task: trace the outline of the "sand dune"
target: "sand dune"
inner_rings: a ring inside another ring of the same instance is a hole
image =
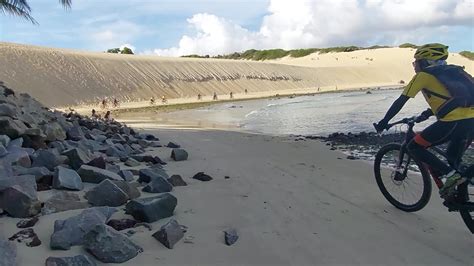
[[[196,98],[198,94],[209,96],[215,92],[220,95],[228,95],[231,91],[238,94],[246,90],[259,96],[263,96],[281,92],[308,90],[317,91],[319,86],[321,91],[360,87],[393,85],[402,80],[407,81],[413,73],[410,62],[413,50],[395,48],[375,50],[366,50],[349,53],[313,54],[303,58],[293,59],[288,58],[264,62],[225,60],[219,59],[169,58],[153,56],[123,55],[87,52],[31,46],[0,42],[0,80],[19,91],[29,93],[48,106],[61,106],[94,103],[105,97],[115,97],[124,102],[137,102],[164,95],[170,99]],[[463,65],[472,73],[472,62],[456,54],[452,56],[456,63]]]

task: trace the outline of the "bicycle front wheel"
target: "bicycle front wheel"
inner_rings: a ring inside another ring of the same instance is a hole
[[[460,214],[464,222],[473,235],[474,233],[474,185],[472,181],[474,177],[474,166],[472,166],[466,171],[466,175],[470,180],[462,184],[458,188],[458,196],[464,206],[460,211]]]
[[[379,188],[382,193],[387,200],[398,209],[408,212],[414,212],[419,210],[426,206],[430,198],[432,190],[430,176],[426,169],[419,163],[405,152],[400,144],[393,143],[385,146],[380,149],[375,158],[374,167],[374,172],[376,181]]]

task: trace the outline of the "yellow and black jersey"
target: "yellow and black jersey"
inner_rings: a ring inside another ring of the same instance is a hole
[[[434,76],[425,72],[419,72],[414,76],[410,82],[405,88],[402,94],[411,98],[415,97],[421,90],[427,102],[435,115],[436,115],[442,106],[448,101],[452,98],[447,88]],[[442,121],[454,121],[466,119],[470,118],[474,118],[474,107],[458,107],[453,110],[440,119]]]

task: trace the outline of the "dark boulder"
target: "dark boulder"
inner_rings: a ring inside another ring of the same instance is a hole
[[[108,263],[123,263],[135,257],[144,250],[142,248],[130,240],[127,236],[104,224],[97,224],[85,235],[84,242],[84,248],[101,262]]]
[[[132,215],[135,219],[149,223],[154,222],[160,219],[172,216],[177,204],[177,198],[172,195],[167,193],[154,197],[134,199],[127,203],[126,208],[126,213]]]

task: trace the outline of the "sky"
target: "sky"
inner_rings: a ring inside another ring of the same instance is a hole
[[[66,10],[55,0],[29,0],[33,16],[40,25],[34,25],[23,19],[0,13],[0,41],[52,47],[65,48],[93,51],[104,51],[110,48],[128,46],[136,53],[169,56],[177,56],[193,54],[206,55],[224,54],[252,49],[265,49],[280,48],[284,49],[317,48],[354,45],[360,46],[385,45],[395,46],[408,42],[418,44],[433,42],[440,42],[450,46],[450,51],[474,50],[474,0],[245,0],[241,1],[229,0],[73,0],[72,9]]]

